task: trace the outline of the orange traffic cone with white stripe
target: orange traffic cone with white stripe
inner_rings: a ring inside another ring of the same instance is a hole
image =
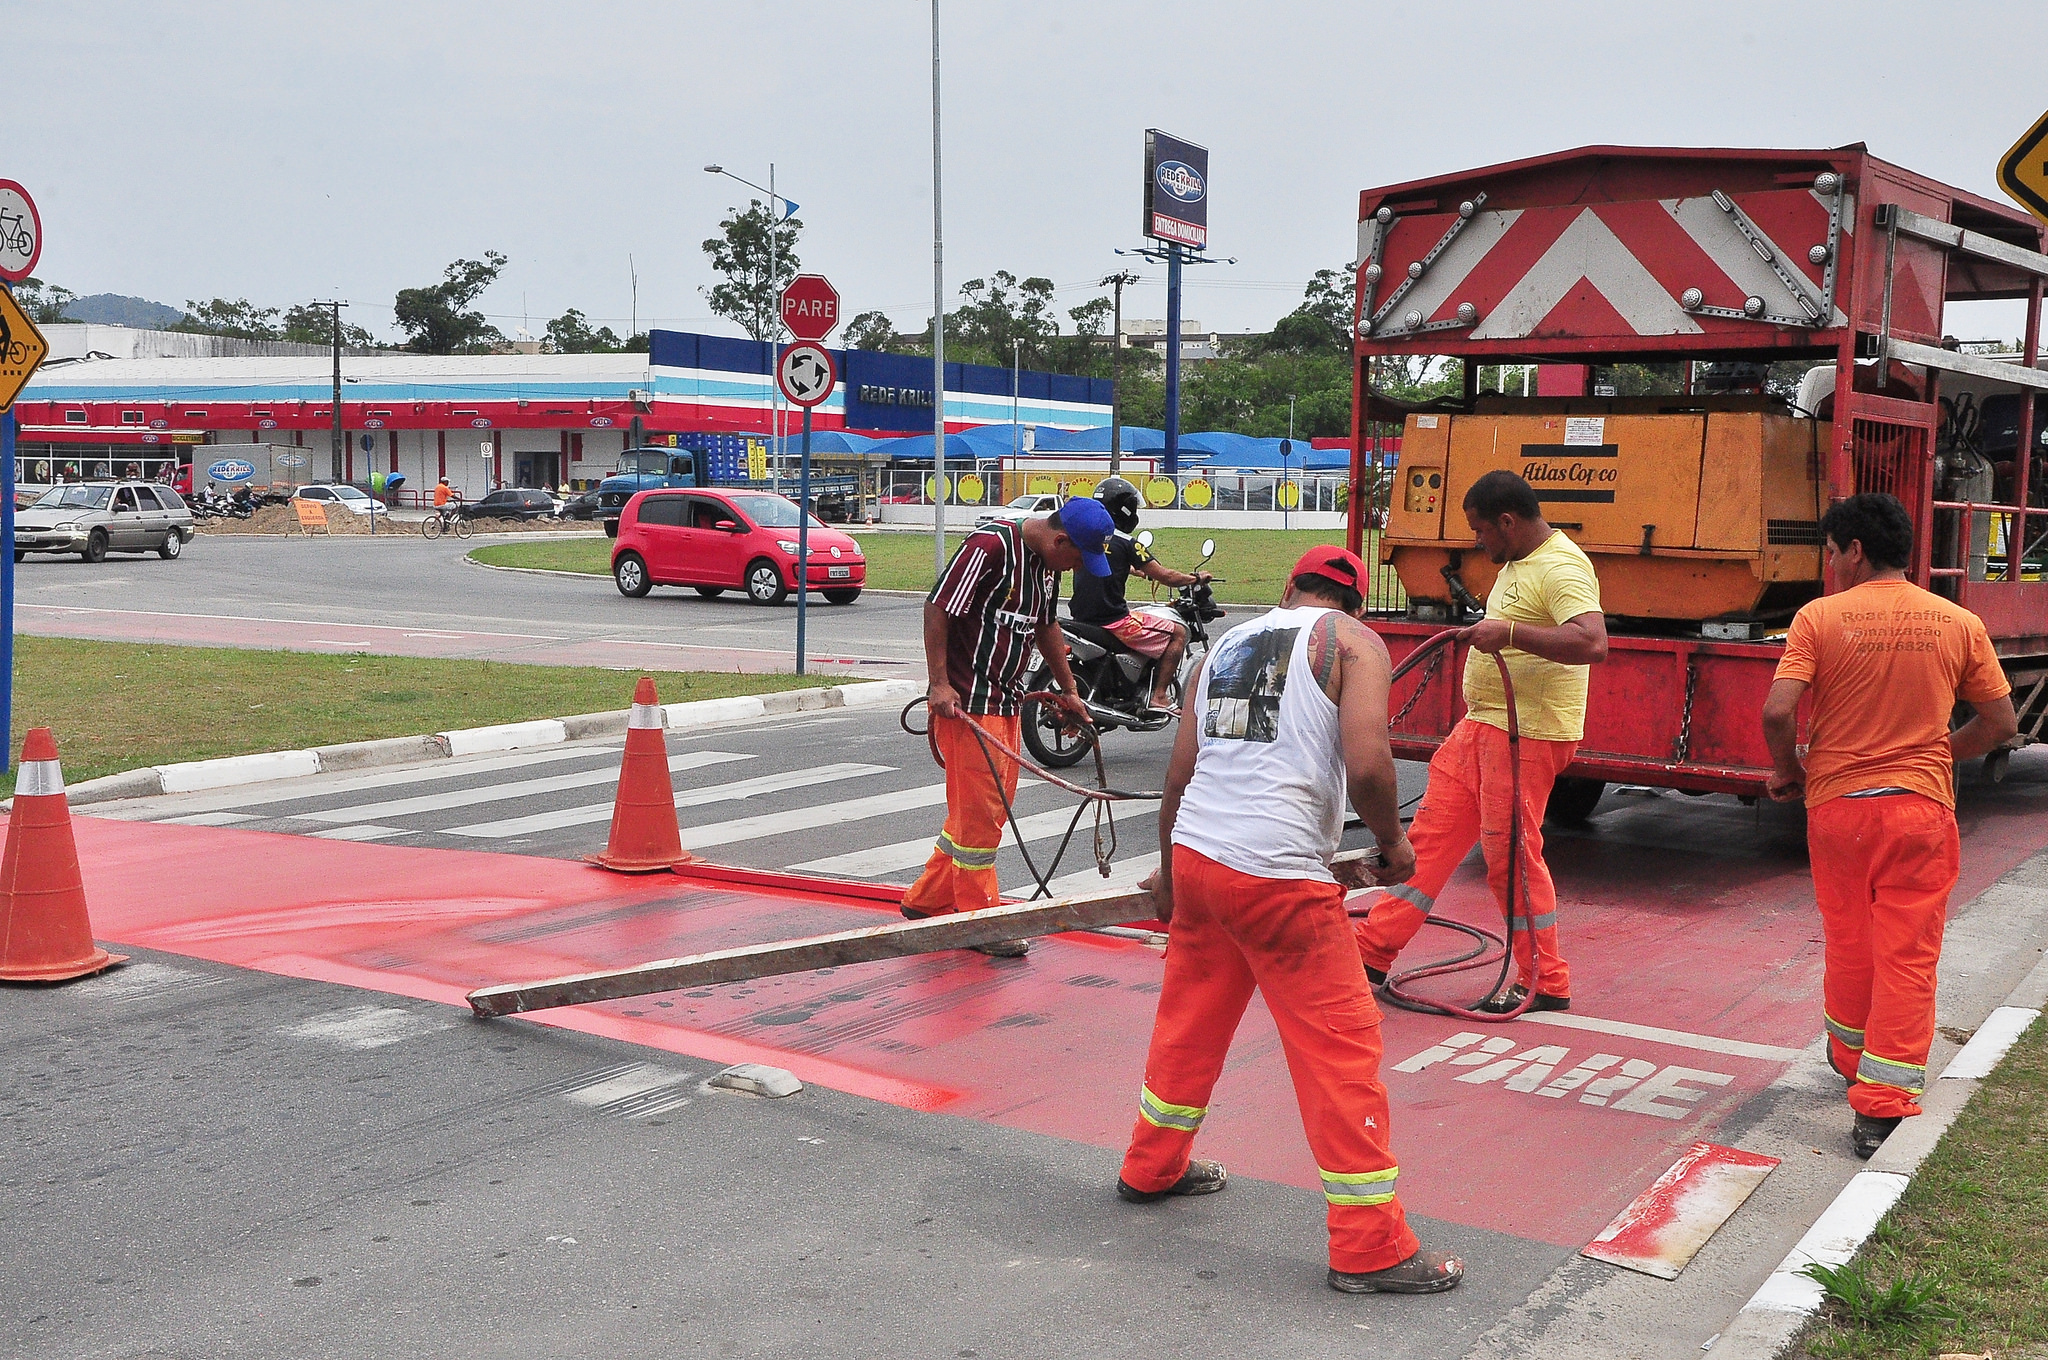
[[[607,849],[602,855],[587,857],[588,862],[622,873],[660,872],[697,859],[681,848],[677,812],[667,761],[663,717],[652,678],[643,676],[638,681],[629,718],[625,748]]]
[[[56,982],[89,975],[126,960],[97,946],[92,936],[68,806],[53,736],[47,727],[27,732],[0,868],[0,980],[15,982]]]

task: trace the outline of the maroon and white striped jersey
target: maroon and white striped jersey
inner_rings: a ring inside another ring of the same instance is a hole
[[[927,599],[951,616],[946,659],[947,677],[968,713],[1009,717],[1020,712],[1023,680],[1032,658],[1035,630],[1055,621],[1058,575],[1024,541],[1021,525],[997,521],[968,536]]]

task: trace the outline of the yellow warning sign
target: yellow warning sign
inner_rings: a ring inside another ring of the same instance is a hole
[[[2005,192],[2043,221],[2048,223],[2048,112],[2044,114],[2013,146],[1999,162],[1997,172],[1998,182]]]
[[[9,409],[29,378],[48,353],[48,343],[16,302],[10,291],[0,288],[0,412]]]

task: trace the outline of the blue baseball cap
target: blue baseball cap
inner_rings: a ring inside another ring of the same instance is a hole
[[[1110,577],[1112,570],[1103,548],[1115,530],[1108,508],[1093,498],[1077,498],[1067,499],[1060,508],[1059,515],[1062,531],[1082,554],[1083,566],[1093,575],[1099,578]]]

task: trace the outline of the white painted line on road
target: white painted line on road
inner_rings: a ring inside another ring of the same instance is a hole
[[[1531,1012],[1520,1017],[1525,1022],[1631,1038],[1665,1045],[1771,1062],[1790,1063],[1798,1059],[1804,1050],[1704,1035],[1565,1012]]]
[[[227,826],[258,819],[252,814],[243,814],[227,812],[208,812],[162,819],[162,824],[202,827],[220,827]]]
[[[453,1022],[435,1019],[400,1008],[364,1004],[318,1015],[280,1029],[280,1033],[289,1037],[314,1039],[353,1049],[366,1050],[387,1046],[430,1032],[451,1027]]]
[[[427,764],[356,774],[309,776],[291,781],[288,789],[279,785],[243,786],[222,794],[180,798],[173,809],[156,806],[160,799],[150,798],[151,806],[140,809],[94,807],[93,816],[121,820],[164,821],[166,811],[175,816],[303,800],[375,788],[462,778],[474,774],[581,758],[617,757],[618,744],[586,746],[572,749],[551,749],[453,761],[441,760]],[[615,773],[617,766],[606,766]]]
[[[893,772],[894,767],[851,763],[845,763],[792,771],[676,794],[678,808],[728,801],[880,773]],[[613,815],[614,803],[606,802],[441,830],[434,834],[498,839],[606,821]]]
[[[242,616],[230,615],[37,605],[17,604],[17,610],[40,610],[47,613],[113,615],[153,619],[225,621],[276,624],[309,627],[345,628],[379,632],[406,632],[403,625],[374,625],[346,623],[334,620],[304,620],[258,616]],[[490,632],[464,632],[461,637],[528,640],[553,642],[564,640],[556,636]]]
[[[608,766],[597,769],[497,784],[455,789],[374,803],[317,810],[298,814],[301,818],[330,823],[374,822],[380,819],[431,812],[616,782],[620,774],[617,768]],[[740,753],[705,751],[669,756],[667,765],[672,773],[710,765],[750,760],[756,757]]]
[[[353,825],[309,833],[312,838],[330,839],[347,842],[358,842],[379,840],[402,835],[415,834],[404,829],[377,825]]]
[[[689,1103],[689,1073],[647,1064],[635,1064],[602,1070],[594,1075],[595,1079],[561,1092],[562,1098],[578,1105],[625,1117],[642,1117],[666,1112]]]
[[[1093,867],[1067,874],[1052,880],[1049,885],[1053,898],[1064,897],[1084,892],[1134,887],[1158,867],[1159,853],[1155,850],[1150,853],[1112,862],[1110,875],[1105,878]],[[1035,885],[1028,882],[1019,888],[1007,890],[1012,892],[1035,891]],[[1156,833],[1146,838],[1156,842]],[[1077,841],[1081,840],[1081,833],[1077,833]],[[1092,855],[1092,849],[1084,852]]]
[[[923,865],[932,852],[937,832],[935,827],[931,833],[917,838],[816,859],[789,866],[791,871],[843,877],[866,878],[917,868]],[[1065,831],[1073,816],[1073,809],[1069,807],[1023,817],[1018,822],[1027,840],[1057,836]],[[1075,834],[1077,841],[1089,833],[1086,817]],[[1013,833],[1005,843],[1014,847],[1016,840]]]
[[[682,842],[687,849],[703,849],[860,820],[944,804],[946,796],[944,783],[818,806],[756,816],[696,827],[683,827]]]

